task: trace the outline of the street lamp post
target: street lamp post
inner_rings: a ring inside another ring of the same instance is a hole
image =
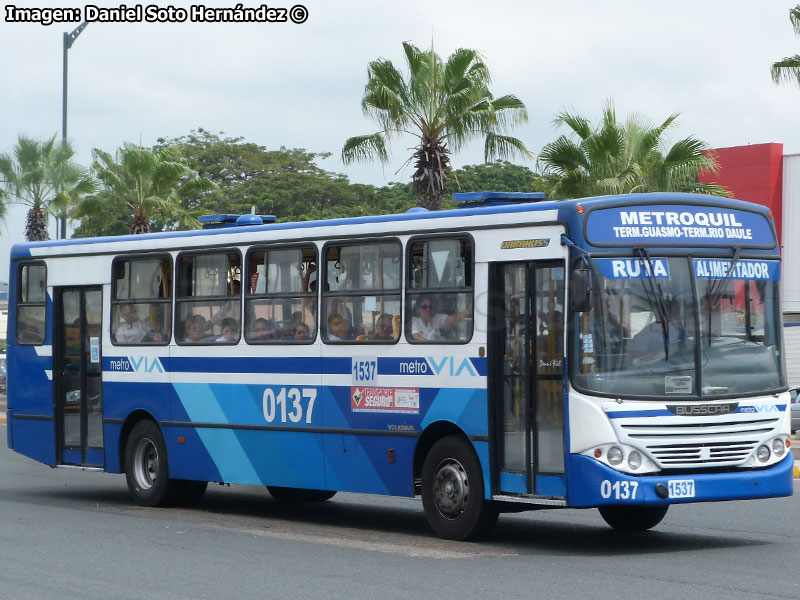
[[[70,33],[64,32],[63,37],[63,83],[62,106],[62,141],[66,143],[67,137],[67,93],[68,71],[68,50],[71,48],[75,41],[88,24],[86,21],[82,23]],[[60,217],[60,235],[61,239],[66,239],[66,216]]]

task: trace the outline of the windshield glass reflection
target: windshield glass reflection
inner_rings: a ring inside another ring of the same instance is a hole
[[[770,261],[652,257],[643,252],[635,258],[599,258],[591,261],[592,279],[591,310],[573,314],[573,357],[571,370],[574,384],[584,390],[629,397],[646,396],[712,396],[770,391],[784,386],[779,357],[778,262]],[[699,295],[694,294],[693,278]],[[753,262],[764,263],[755,269]]]

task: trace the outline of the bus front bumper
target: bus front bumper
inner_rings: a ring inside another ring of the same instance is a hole
[[[658,505],[682,503],[753,499],[787,496],[793,493],[793,456],[790,451],[785,458],[773,466],[763,469],[750,469],[727,472],[680,474],[659,474],[639,477],[616,471],[586,455],[569,455],[567,502],[569,507],[595,507],[605,505]]]

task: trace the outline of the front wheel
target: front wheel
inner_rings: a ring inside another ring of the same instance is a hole
[[[422,469],[422,498],[424,510],[430,526],[438,536],[446,539],[459,540],[479,539],[488,535],[497,520],[498,512],[496,505],[485,499],[482,472],[479,461],[472,448],[461,437],[449,436],[440,440],[433,445],[425,458]]]
[[[667,504],[662,506],[607,506],[599,507],[599,512],[608,525],[618,530],[631,532],[638,531],[645,531],[654,527],[660,523],[666,514],[669,507]]]

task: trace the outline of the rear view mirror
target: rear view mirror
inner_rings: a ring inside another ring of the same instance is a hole
[[[575,312],[591,312],[593,303],[592,300],[593,288],[592,283],[593,283],[591,271],[583,266],[583,268],[577,268],[572,271],[570,281],[570,291],[571,309]]]

